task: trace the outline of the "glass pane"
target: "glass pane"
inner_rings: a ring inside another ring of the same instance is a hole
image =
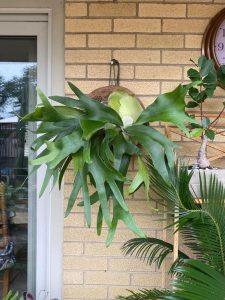
[[[28,246],[31,243],[28,240],[28,213],[31,213],[28,207],[28,197],[31,202],[32,196],[30,190],[30,178],[28,179],[28,153],[30,135],[28,135],[27,125],[19,121],[18,116],[22,116],[35,106],[36,100],[35,89],[37,78],[37,44],[36,37],[0,37],[0,182],[5,183],[0,185],[0,192],[2,195],[0,201],[0,269],[8,269],[8,271],[0,272],[2,278],[0,284],[1,293],[8,288],[17,291],[23,291],[27,290]],[[6,213],[4,216],[4,209]]]

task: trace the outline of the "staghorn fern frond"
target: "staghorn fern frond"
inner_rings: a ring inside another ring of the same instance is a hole
[[[115,299],[120,300],[151,300],[166,299],[163,297],[167,296],[172,295],[172,291],[167,290],[163,290],[153,289],[152,290],[148,289],[141,289],[136,292],[128,290],[131,294],[128,296],[119,296]]]
[[[135,238],[128,241],[124,244],[122,248],[122,252],[126,255],[133,255],[137,258],[141,260],[146,262],[149,265],[156,263],[157,267],[159,268],[166,257],[173,252],[173,245],[162,240],[154,238],[148,237],[146,238]],[[186,259],[189,257],[184,253],[180,251],[179,251],[178,255],[180,259]]]

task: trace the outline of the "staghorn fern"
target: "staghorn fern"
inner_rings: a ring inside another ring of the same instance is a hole
[[[174,91],[159,96],[154,103],[148,106],[133,123],[125,126],[119,114],[111,108],[86,96],[76,87],[72,83],[68,83],[77,98],[54,96],[49,98],[65,106],[52,106],[47,98],[38,88],[37,91],[43,105],[36,107],[35,111],[25,116],[22,120],[32,122],[41,121],[36,131],[37,134],[42,134],[33,143],[33,150],[37,151],[43,149],[31,163],[36,171],[42,164],[46,164],[47,168],[40,194],[44,192],[51,178],[54,184],[58,182],[60,188],[65,171],[71,162],[74,170],[74,181],[72,191],[68,201],[66,216],[70,213],[75,203],[78,193],[82,189],[84,201],[79,204],[84,206],[85,218],[88,226],[91,226],[91,206],[98,201],[99,205],[97,228],[97,233],[101,233],[103,219],[107,225],[108,229],[107,246],[112,242],[119,220],[121,220],[138,236],[145,237],[144,232],[136,225],[124,199],[124,187],[128,182],[127,174],[131,156],[138,157],[138,171],[128,193],[133,193],[144,183],[148,195],[149,181],[148,174],[143,157],[144,152],[151,157],[153,164],[159,171],[164,180],[169,183],[168,164],[170,168],[174,168],[174,150],[176,146],[161,133],[147,124],[150,122],[160,121],[173,123],[186,132],[185,122],[195,122],[185,112],[185,103],[184,99],[187,92],[186,87],[179,85]],[[90,195],[89,181],[96,191]],[[112,202],[113,210],[112,219],[109,210],[110,202]]]

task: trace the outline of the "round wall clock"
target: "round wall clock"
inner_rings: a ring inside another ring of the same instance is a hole
[[[225,9],[223,9],[217,14],[213,17],[207,27],[203,37],[202,44],[202,52],[205,56],[214,60],[217,68],[222,65],[225,65]]]

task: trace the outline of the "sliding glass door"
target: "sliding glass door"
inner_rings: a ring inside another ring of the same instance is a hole
[[[43,15],[40,22],[22,22],[2,21],[0,28],[0,180],[4,187],[3,199],[5,208],[0,207],[0,272],[1,277],[0,284],[1,298],[3,292],[10,289],[17,291],[29,291],[35,294],[37,286],[37,276],[41,278],[38,282],[46,280],[37,267],[38,262],[43,262],[45,258],[46,240],[44,229],[40,229],[39,223],[45,225],[46,219],[41,219],[45,217],[44,202],[38,199],[38,190],[41,183],[40,174],[30,173],[29,159],[34,155],[29,149],[35,136],[32,132],[36,129],[20,121],[20,117],[32,110],[37,103],[36,90],[37,83],[43,90],[47,89],[47,71],[48,67],[47,60],[47,22],[42,19],[47,17]],[[2,222],[2,214],[6,214],[5,223]],[[10,254],[4,256],[4,252],[10,252]],[[42,294],[46,291],[38,290]]]
[[[35,214],[31,210],[28,201],[35,201],[35,190],[31,190],[32,182],[36,182],[34,176],[28,176],[29,142],[31,135],[29,133],[27,124],[20,121],[20,117],[29,112],[36,105],[36,95],[35,88],[37,84],[37,37],[33,36],[28,37],[16,36],[0,36],[0,140],[0,181],[4,182],[4,188],[5,212],[7,216],[7,223],[1,225],[7,227],[0,238],[4,240],[2,244],[6,249],[11,247],[9,257],[6,256],[0,263],[0,269],[4,272],[7,268],[9,274],[8,279],[2,279],[2,290],[7,284],[9,289],[17,290],[22,292],[28,289],[27,283],[28,259],[28,249],[33,245],[28,236],[28,214]],[[1,209],[0,214],[5,213]]]

